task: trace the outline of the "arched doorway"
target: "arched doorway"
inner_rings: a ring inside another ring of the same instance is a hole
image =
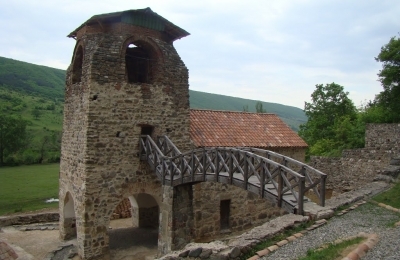
[[[63,208],[63,216],[64,220],[61,228],[63,228],[64,232],[63,231],[64,236],[63,239],[67,239],[76,238],[77,234],[76,229],[76,222],[74,200],[70,192],[67,192],[63,202],[64,207]]]
[[[159,215],[159,206],[155,198],[151,195],[144,193],[140,193],[128,197],[130,200],[123,200],[120,204],[129,201],[130,205],[130,215],[126,218],[120,217],[110,221],[109,230],[108,229],[110,253],[112,257],[117,259],[121,256],[130,257],[133,259],[144,259],[149,256],[155,256],[158,251],[158,237]],[[119,206],[126,211],[126,205],[118,205],[117,210]],[[114,214],[118,214],[114,210]],[[126,215],[126,213],[120,215]]]

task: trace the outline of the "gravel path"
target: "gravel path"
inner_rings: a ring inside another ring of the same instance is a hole
[[[332,242],[338,239],[356,235],[361,232],[370,233],[368,234],[377,233],[379,237],[379,243],[363,257],[363,260],[372,260],[381,259],[400,260],[400,250],[399,246],[400,236],[400,227],[394,227],[394,223],[400,221],[400,215],[391,211],[369,203],[367,203],[348,213],[339,217],[334,217],[328,220],[327,224],[314,230],[309,232],[302,237],[280,248],[276,251],[262,258],[263,260],[270,259],[297,259],[302,256],[306,256],[307,250],[317,248],[326,243]]]

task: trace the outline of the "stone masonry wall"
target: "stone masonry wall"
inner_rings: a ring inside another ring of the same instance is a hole
[[[83,47],[82,81],[72,84],[71,68],[67,73],[66,104],[64,111],[64,125],[61,166],[60,171],[60,198],[65,198],[67,192],[71,193],[75,203],[78,249],[80,256],[88,260],[100,255],[107,255],[109,250],[107,228],[114,210],[124,198],[144,191],[146,187],[151,187],[151,194],[161,203],[162,191],[161,184],[146,162],[139,162],[139,143],[142,126],[150,126],[154,127],[153,136],[165,134],[182,150],[188,150],[191,144],[189,137],[189,112],[188,71],[168,38],[161,32],[127,24],[119,24],[109,27],[102,27],[98,24],[82,27],[78,33],[77,44]],[[151,80],[147,83],[128,83],[125,71],[125,52],[130,42],[141,46],[148,51],[153,62]],[[62,202],[59,210],[62,214]]]
[[[193,185],[194,193],[193,199],[194,207],[194,235],[195,241],[209,241],[230,233],[235,232],[243,231],[266,222],[272,218],[286,214],[282,209],[274,206],[272,202],[266,200],[261,198],[257,195],[237,187],[231,185],[218,183],[207,182]],[[230,210],[229,229],[225,230],[221,230],[220,219],[220,200],[231,200],[230,205]]]
[[[400,124],[368,124],[366,128],[366,135],[365,148],[349,150],[344,150],[341,158],[312,157],[309,165],[329,175],[327,181],[327,188],[335,190],[337,192],[345,192],[361,186],[373,180],[375,176],[389,164],[390,159],[400,155]]]
[[[268,150],[287,156],[301,162],[304,162],[305,160],[305,156],[306,148],[304,147],[297,147],[293,148],[287,147],[277,147],[275,148],[268,148]]]

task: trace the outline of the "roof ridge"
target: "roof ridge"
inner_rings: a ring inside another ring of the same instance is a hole
[[[205,111],[216,112],[233,113],[238,113],[249,114],[253,114],[276,115],[277,117],[277,114],[273,113],[262,113],[247,111],[241,111],[227,110],[223,110],[207,109],[191,108],[189,109],[192,111]]]

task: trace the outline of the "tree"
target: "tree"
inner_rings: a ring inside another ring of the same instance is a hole
[[[348,138],[358,139],[352,136],[353,130],[350,126],[352,122],[356,121],[357,117],[357,110],[353,103],[348,97],[348,92],[345,92],[343,86],[333,83],[324,85],[320,84],[317,84],[315,89],[311,96],[312,100],[311,103],[305,102],[305,106],[304,111],[308,118],[307,123],[300,126],[299,135],[306,141],[310,148],[308,152],[312,155],[328,155],[337,154],[338,150],[343,149],[345,143]]]
[[[46,155],[53,151],[60,151],[61,141],[61,134],[60,132],[52,131],[50,135],[49,136],[46,132],[45,134],[36,145],[38,154],[39,152],[38,163],[42,163],[45,159]]]
[[[243,112],[249,112],[249,110],[248,105],[244,105],[246,106],[243,106]]]
[[[0,166],[4,165],[4,158],[9,155],[21,149],[25,146],[27,138],[26,131],[26,126],[27,124],[25,120],[11,116],[5,115],[0,114]]]
[[[38,108],[34,108],[31,113],[32,115],[35,119],[39,119],[39,118],[42,114],[42,113]]]
[[[267,112],[266,109],[263,108],[263,106],[262,102],[258,101],[257,102],[255,106],[256,109],[256,113],[265,113]]]
[[[375,99],[376,104],[384,108],[387,113],[388,121],[395,123],[400,122],[400,38],[392,37],[389,42],[381,48],[379,55],[375,58],[377,62],[382,62],[382,69],[378,72],[379,80],[382,85],[384,90],[377,95]]]

